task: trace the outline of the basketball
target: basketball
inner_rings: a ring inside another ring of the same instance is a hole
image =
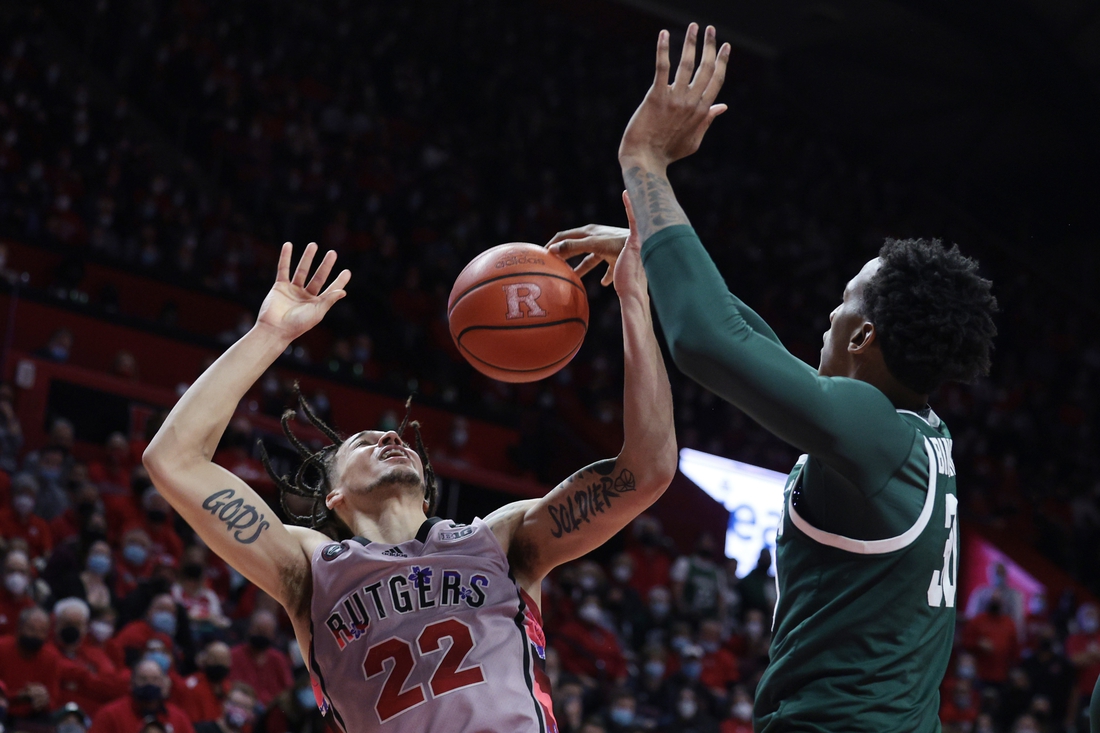
[[[577,353],[587,332],[589,309],[585,290],[579,278],[565,261],[538,245],[526,243],[508,243],[491,248],[474,258],[460,273],[450,294],[447,308],[450,332],[457,347],[471,365],[486,376],[506,382],[531,382],[550,376],[566,365]]]

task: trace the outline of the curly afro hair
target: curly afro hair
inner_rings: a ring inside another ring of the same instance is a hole
[[[864,288],[862,299],[863,314],[874,324],[887,369],[905,386],[921,394],[928,394],[945,381],[970,381],[989,372],[993,338],[997,332],[992,316],[998,310],[996,298],[991,294],[992,283],[978,275],[978,262],[961,254],[956,244],[947,249],[939,239],[887,239],[879,254],[881,266]]]

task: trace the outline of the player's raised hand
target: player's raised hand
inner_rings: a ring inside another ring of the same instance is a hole
[[[620,254],[612,267],[609,267],[609,273],[612,277],[616,290],[620,297],[636,296],[648,303],[648,283],[641,257],[641,239],[639,235],[630,198],[627,191],[623,191],[622,197],[628,218],[629,234],[625,241]]]
[[[346,295],[345,288],[351,277],[350,271],[345,269],[324,289],[325,283],[328,279],[337,258],[335,251],[327,252],[311,278],[307,279],[315,255],[318,249],[316,243],[310,243],[306,248],[292,276],[290,271],[293,249],[292,243],[288,242],[281,248],[276,280],[260,308],[257,323],[273,330],[291,341],[315,326],[335,303]]]
[[[714,104],[715,99],[724,81],[730,50],[728,42],[716,50],[716,31],[712,25],[705,29],[702,58],[699,67],[695,70],[695,59],[698,25],[692,22],[688,27],[680,59],[672,83],[669,83],[669,33],[661,30],[658,41],[655,79],[651,87],[629,122],[623,136],[619,151],[619,161],[636,160],[662,167],[697,151],[706,131],[715,118],[727,109],[726,104]]]
[[[547,246],[549,251],[565,259],[581,254],[588,255],[573,269],[579,276],[583,276],[594,269],[601,262],[607,262],[608,268],[601,280],[602,284],[606,286],[612,284],[616,261],[630,233],[629,229],[602,225],[590,224],[585,226],[559,232],[551,239]]]

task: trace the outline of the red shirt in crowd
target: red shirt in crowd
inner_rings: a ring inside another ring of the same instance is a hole
[[[115,572],[114,592],[117,598],[124,598],[137,588],[140,581],[150,578],[156,566],[157,558],[153,552],[149,553],[149,557],[140,568],[134,568],[125,558],[120,550],[115,555],[113,565]]]
[[[157,631],[144,619],[138,619],[127,624],[112,638],[105,645],[107,653],[114,664],[119,667],[126,667],[126,649],[136,649],[140,653],[144,651],[148,642],[154,638],[162,641],[170,654],[174,648],[174,643],[171,637],[166,634]]]
[[[47,557],[53,548],[53,540],[51,531],[47,521],[33,513],[23,518],[18,517],[11,508],[0,509],[0,535],[9,541],[14,538],[22,538],[27,542],[30,558]]]
[[[740,680],[740,673],[736,657],[728,650],[723,647],[717,650],[706,654],[702,659],[702,670],[699,681],[708,688],[717,691],[724,695],[730,685]]]
[[[126,696],[104,705],[94,717],[87,733],[136,733],[143,729],[146,715],[138,711],[131,696]],[[164,726],[167,733],[194,733],[191,723],[183,710],[169,702],[155,717]]]
[[[636,546],[628,551],[633,560],[633,573],[628,584],[635,589],[643,600],[647,598],[650,590],[654,587],[661,586],[668,587],[670,580],[671,561],[667,554],[660,549],[644,546]]]
[[[79,535],[80,529],[80,518],[74,508],[69,508],[54,518],[49,524],[52,537],[55,544],[59,545],[69,538]]]
[[[69,702],[75,702],[89,715],[94,715],[102,705],[126,694],[129,690],[130,678],[129,669],[117,667],[102,648],[92,645],[86,639],[77,649],[74,658],[65,657],[75,664],[80,673],[74,674],[72,668],[62,673],[59,706]]]
[[[224,681],[216,685],[212,685],[204,673],[199,672],[191,675],[184,679],[179,684],[173,683],[171,701],[181,708],[192,722],[209,721],[217,719],[222,714],[222,704],[227,692],[228,683]]]
[[[1018,641],[1016,624],[1010,616],[1002,613],[995,615],[983,612],[969,620],[964,627],[963,636],[963,646],[975,656],[978,679],[984,682],[1001,683],[1007,681],[1009,670],[1018,659]]]
[[[1066,657],[1071,659],[1076,655],[1089,651],[1100,654],[1100,631],[1092,634],[1078,633],[1072,634],[1067,638],[1065,647]],[[1091,664],[1077,667],[1077,687],[1081,695],[1090,697],[1100,675],[1100,661]]]
[[[178,562],[182,555],[184,545],[172,526],[171,519],[163,522],[156,523],[149,521],[143,516],[142,521],[137,524],[126,526],[122,534],[133,528],[140,528],[145,530],[151,541],[150,554],[154,556],[166,554],[170,556]]]
[[[627,666],[618,641],[615,635],[603,627],[576,620],[572,620],[564,625],[556,636],[553,646],[558,651],[562,669],[572,674],[585,676],[598,679],[624,680],[627,675]]]
[[[940,717],[941,723],[945,725],[959,723],[974,723],[981,711],[981,702],[979,693],[972,687],[967,687],[965,699],[959,697],[961,693],[956,692],[958,681],[954,679],[947,679],[941,687],[941,698]]]
[[[720,733],[754,733],[753,726],[751,721],[743,721],[732,719],[727,719],[721,723]]]
[[[31,715],[33,711],[30,702],[19,698],[19,694],[28,684],[35,683],[43,685],[49,694],[49,710],[56,709],[60,704],[60,685],[63,674],[78,676],[84,671],[67,660],[52,643],[46,642],[38,651],[31,655],[26,655],[19,649],[16,637],[6,636],[0,639],[0,678],[6,685],[10,703],[9,712],[14,717],[25,717]]]
[[[269,648],[257,655],[247,643],[242,643],[231,648],[231,668],[229,681],[246,683],[255,691],[257,700],[266,708],[271,702],[279,693],[293,685],[290,662],[286,654],[274,648]]]
[[[15,633],[19,615],[22,610],[35,606],[34,602],[29,595],[13,596],[6,588],[0,585],[0,637]]]

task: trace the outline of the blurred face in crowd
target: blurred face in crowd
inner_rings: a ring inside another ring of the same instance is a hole
[[[108,574],[112,566],[112,557],[110,547],[106,541],[102,540],[98,540],[93,542],[89,550],[86,562],[86,569],[93,574],[101,578]]]
[[[20,649],[24,654],[31,655],[36,654],[47,640],[49,635],[49,617],[45,612],[37,607],[21,614],[17,634],[17,642]]]
[[[72,424],[66,420],[56,420],[52,426],[50,432],[50,445],[62,448],[66,450],[71,449],[74,439],[74,432]],[[72,339],[71,335],[66,332],[67,336],[66,344],[71,348]]]
[[[69,606],[58,611],[55,617],[55,636],[57,644],[64,648],[72,648],[79,646],[87,632],[88,620],[84,612],[77,606]]]
[[[211,683],[218,684],[228,676],[231,665],[231,651],[228,645],[223,642],[217,641],[209,643],[198,656],[196,662]]]
[[[25,518],[33,512],[36,500],[36,493],[35,486],[28,476],[13,484],[11,491],[11,503],[14,513],[21,518]]]
[[[722,639],[722,629],[721,622],[714,619],[707,619],[700,624],[699,642],[705,652],[709,654],[715,652],[720,648]]]
[[[131,681],[131,690],[133,697],[140,709],[158,709],[167,697],[170,689],[170,682],[167,674],[163,672],[160,665],[155,661],[148,659],[144,659],[135,666]]]
[[[747,637],[754,640],[762,638],[767,627],[765,626],[763,613],[757,609],[752,609],[746,612],[744,630]]]
[[[621,583],[625,583],[629,582],[633,575],[633,560],[631,556],[625,553],[620,553],[613,559],[611,567],[611,573],[616,582]]]
[[[132,529],[123,536],[122,547],[123,558],[132,568],[142,568],[149,559],[151,541],[147,533],[140,529]]]
[[[175,636],[177,615],[175,602],[169,594],[160,594],[154,598],[146,615],[146,620],[157,631],[171,636]]]
[[[277,629],[277,618],[270,612],[263,609],[254,613],[250,621],[248,642],[254,651],[259,652],[265,651],[272,645]]]
[[[648,596],[648,606],[651,616],[658,621],[662,621],[669,616],[671,608],[671,594],[669,590],[662,586],[656,586],[650,589]]]
[[[622,694],[616,696],[612,702],[609,713],[610,719],[619,726],[628,726],[633,723],[636,713],[636,701],[632,694]]]
[[[12,550],[7,555],[4,562],[3,580],[5,588],[12,596],[22,596],[27,593],[30,585],[30,565],[26,554],[19,550]]]
[[[223,719],[227,727],[235,731],[239,731],[253,723],[255,702],[254,698],[238,687],[229,693],[223,706]]]

